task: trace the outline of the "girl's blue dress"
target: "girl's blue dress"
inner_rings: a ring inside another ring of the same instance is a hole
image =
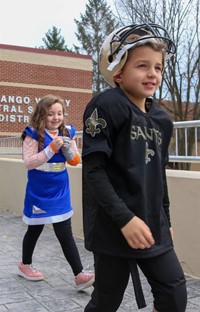
[[[32,170],[28,170],[28,177],[24,202],[24,208],[23,212],[24,214],[22,219],[27,225],[46,224],[60,222],[69,219],[73,214],[70,198],[70,193],[69,178],[68,173],[66,168],[62,171],[48,172],[35,169],[30,169]],[[63,154],[60,149],[47,163],[63,163],[66,161]],[[32,137],[33,139],[38,140],[37,132],[33,129],[31,127],[27,127],[24,131],[28,135]],[[44,132],[45,138],[44,144],[44,148],[49,145],[52,139],[47,132]]]

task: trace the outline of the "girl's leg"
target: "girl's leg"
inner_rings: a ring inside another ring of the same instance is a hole
[[[88,273],[83,271],[83,267],[80,258],[78,250],[73,237],[71,226],[71,219],[58,223],[54,223],[53,225],[55,233],[61,245],[64,254],[66,258],[66,259],[70,265],[75,276],[75,281],[78,292],[79,291],[83,290],[93,285],[94,281],[94,274]]]
[[[44,225],[29,225],[26,233],[23,240],[22,247],[22,262],[19,263],[18,270],[18,274],[22,277],[28,280],[35,281],[39,281],[44,279],[44,275],[35,268],[32,264],[32,255],[38,239],[44,227]]]
[[[56,236],[57,237],[59,241],[66,259],[70,265],[75,276],[82,272],[83,268],[80,258],[78,250],[73,237],[71,225],[71,219],[69,219],[62,222],[56,223],[53,224],[54,229]]]
[[[187,296],[186,283],[183,271],[175,253],[173,249],[159,256],[153,258],[143,259],[138,260],[137,262],[140,268],[143,272],[147,279],[151,287],[154,298],[154,312],[186,312]]]
[[[26,233],[25,234],[22,245],[22,263],[25,264],[31,264],[32,262],[32,256],[38,239],[44,227],[44,225],[29,225]]]
[[[113,257],[105,255],[94,255],[95,265],[95,277],[94,290],[91,296],[91,299],[85,308],[84,312],[116,312],[121,304],[125,290],[127,286],[130,274],[128,261],[125,259]]]

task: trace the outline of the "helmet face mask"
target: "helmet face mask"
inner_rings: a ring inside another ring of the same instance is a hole
[[[101,48],[100,65],[100,69],[101,73],[104,77],[108,84],[114,87],[115,85],[113,78],[114,74],[115,73],[122,69],[127,59],[129,49],[135,46],[145,45],[145,42],[163,43],[165,47],[165,54],[168,59],[175,53],[176,49],[174,44],[170,38],[168,33],[163,27],[156,24],[149,23],[151,24],[144,23],[139,25],[135,24],[124,27],[114,31],[107,37],[103,44]]]

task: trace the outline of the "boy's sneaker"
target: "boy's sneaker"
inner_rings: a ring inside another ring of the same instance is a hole
[[[35,268],[32,264],[28,265],[29,264],[24,264],[21,262],[18,267],[18,274],[22,277],[28,280],[33,281],[39,281],[44,279],[44,275]]]
[[[84,272],[79,273],[75,278],[76,287],[78,291],[81,291],[93,285],[95,278],[94,274],[92,273],[87,273],[83,271]]]

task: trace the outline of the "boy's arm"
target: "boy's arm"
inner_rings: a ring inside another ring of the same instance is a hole
[[[164,166],[163,171],[163,207],[168,221],[169,227],[170,229],[171,227],[170,212],[169,208],[170,206],[170,202],[168,192],[167,179],[166,174],[166,170]]]
[[[170,208],[170,202],[168,192],[167,179],[166,174],[166,170],[164,166],[163,173],[163,206],[168,222],[169,227],[172,240],[173,240],[174,236],[173,230],[172,228],[170,215],[170,211],[169,206]]]
[[[124,202],[118,195],[114,189],[109,179],[105,169],[106,167],[106,163],[107,155],[103,152],[95,152],[85,156],[82,158],[83,168],[83,174],[85,179],[88,186],[87,192],[94,198],[97,203],[98,201],[98,206],[105,210],[105,211],[111,218],[114,223],[120,228],[130,221],[134,214],[129,210],[127,206]]]
[[[112,185],[106,172],[106,163],[107,155],[102,152],[96,152],[83,157],[83,173],[85,178],[86,176],[89,189],[87,191],[94,197],[97,202],[98,200],[99,207],[105,210],[115,224],[118,226],[130,247],[135,248],[149,248],[154,242],[152,235],[148,226],[130,210],[122,199],[118,195],[115,191]]]

